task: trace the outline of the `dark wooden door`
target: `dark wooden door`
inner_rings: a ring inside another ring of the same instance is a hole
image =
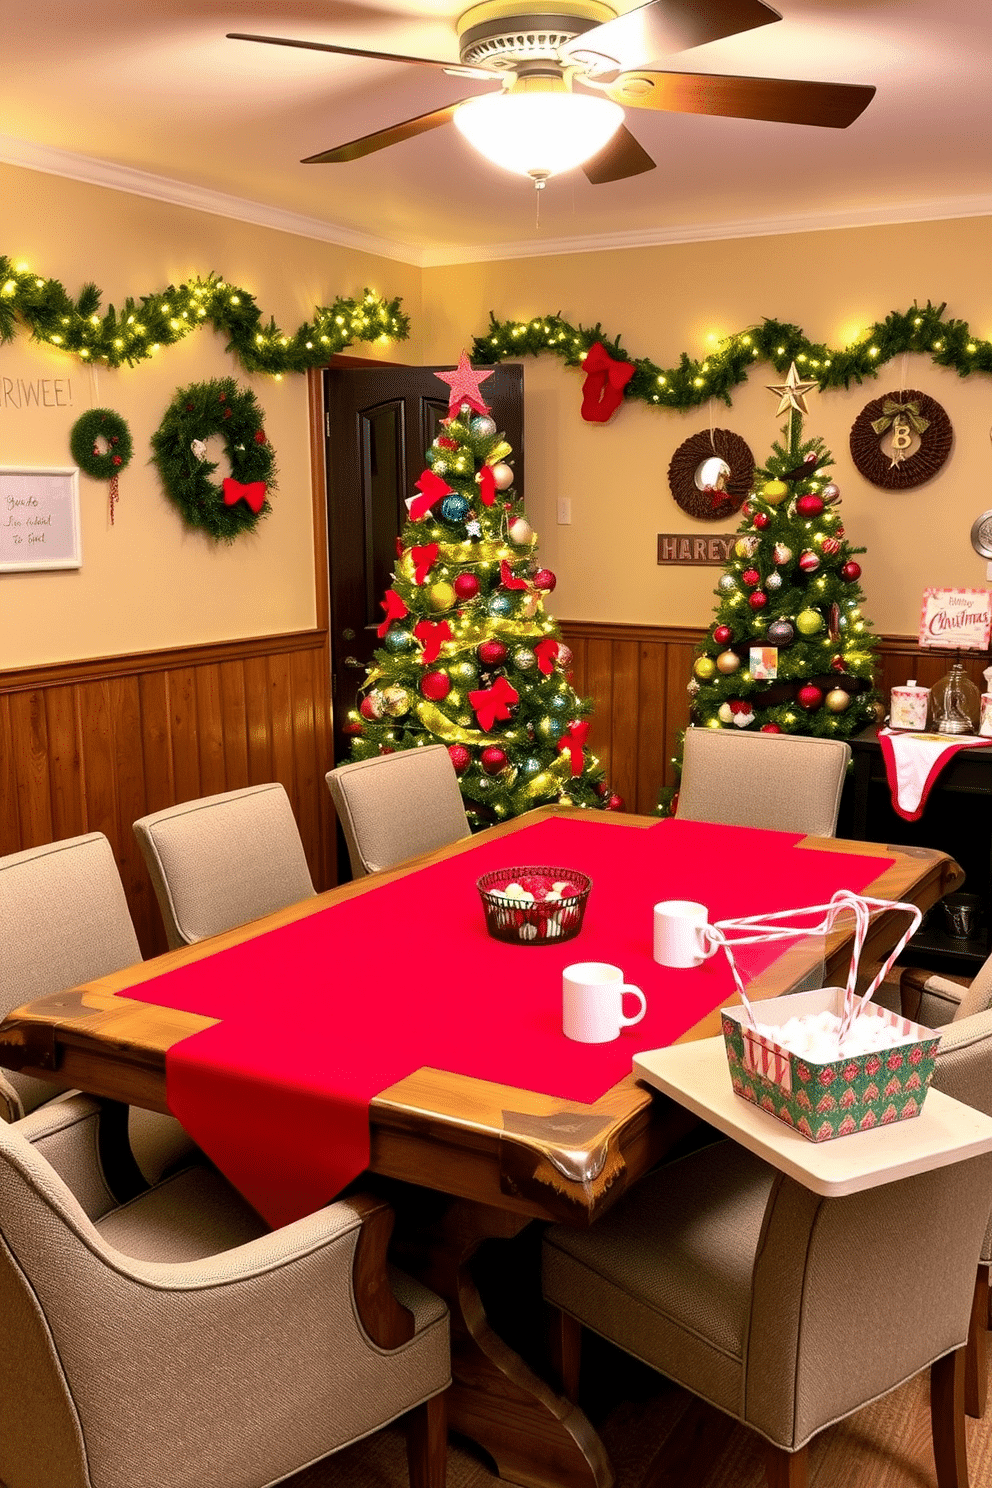
[[[368,365],[360,368],[330,368],[324,373],[328,483],[327,489],[332,683],[335,763],[348,758],[350,739],[341,732],[378,643],[376,631],[383,614],[380,602],[390,584],[397,556],[396,540],[407,518],[406,498],[416,495],[415,483],[425,466],[425,453],[447,412],[448,387],[433,374],[451,367],[430,368]],[[523,494],[523,368],[519,363],[496,366],[480,388],[498,426],[514,450],[515,489]]]

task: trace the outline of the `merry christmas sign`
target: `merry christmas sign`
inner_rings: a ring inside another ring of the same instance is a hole
[[[988,650],[992,636],[992,593],[984,589],[947,589],[927,588],[923,595],[919,633],[919,643],[922,647],[983,651]]]

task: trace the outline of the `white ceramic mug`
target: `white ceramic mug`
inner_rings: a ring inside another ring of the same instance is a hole
[[[653,911],[654,921],[653,953],[655,962],[671,968],[688,968],[698,966],[718,948],[705,933],[708,915],[707,906],[693,901],[671,900],[656,904]]]
[[[563,1033],[570,1039],[585,1043],[599,1043],[617,1040],[622,1028],[639,1022],[646,1013],[646,999],[641,989],[624,983],[622,969],[606,963],[586,962],[566,967],[563,972]],[[625,1017],[623,1011],[624,993],[639,999],[639,1011],[632,1017]]]

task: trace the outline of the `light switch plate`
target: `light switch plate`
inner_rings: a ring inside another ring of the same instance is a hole
[[[571,523],[571,499],[567,497],[559,497],[557,500],[557,525],[566,525]]]

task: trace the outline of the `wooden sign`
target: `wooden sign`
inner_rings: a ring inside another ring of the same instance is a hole
[[[0,467],[0,571],[39,570],[80,568],[81,562],[78,473],[77,467]]]
[[[731,555],[738,535],[736,532],[716,535],[700,535],[693,533],[658,534],[657,561],[659,565],[684,566],[723,566]]]
[[[923,595],[919,633],[919,643],[922,647],[982,651],[988,651],[992,634],[992,593],[985,589],[947,589],[927,588]]]

